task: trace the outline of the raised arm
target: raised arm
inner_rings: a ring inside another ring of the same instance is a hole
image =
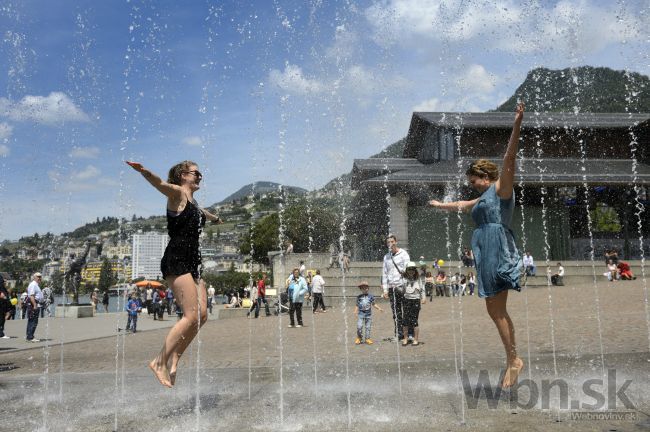
[[[502,171],[500,177],[497,181],[495,186],[498,196],[503,199],[508,199],[512,197],[512,193],[514,182],[516,156],[518,149],[518,145],[520,134],[520,130],[525,108],[523,103],[519,103],[516,108],[515,118],[513,127],[509,141],[503,161]]]
[[[449,211],[457,211],[467,212],[471,211],[471,210],[478,200],[478,197],[477,199],[466,201],[460,201],[448,202],[444,203],[436,200],[431,200],[428,204],[433,207],[439,209]]]
[[[137,162],[125,161],[127,165],[131,166],[136,171],[142,174],[145,179],[154,187],[164,195],[173,200],[179,200],[182,196],[183,193],[181,187],[164,181],[159,177],[150,171],[143,167],[143,165]]]

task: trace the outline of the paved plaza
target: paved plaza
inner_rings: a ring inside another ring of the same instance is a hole
[[[52,318],[41,320],[35,337],[49,339],[36,345],[23,342],[25,321],[9,321],[5,332],[14,338],[0,341],[0,399],[4,408],[3,429],[26,430],[142,431],[165,430],[272,430],[305,431],[317,430],[402,431],[424,430],[577,431],[650,431],[650,342],[643,282],[635,281],[545,288],[537,287],[509,295],[509,310],[516,327],[519,353],[527,365],[520,379],[529,381],[520,387],[517,398],[509,392],[491,395],[474,393],[480,373],[495,388],[505,359],[499,337],[486,312],[484,301],[475,297],[437,298],[423,306],[420,316],[421,346],[398,347],[391,339],[392,323],[390,312],[374,312],[373,329],[374,345],[355,346],[356,320],[351,308],[333,304],[326,314],[313,314],[305,307],[305,328],[287,328],[288,317],[210,319],[201,331],[199,343],[194,342],[182,360],[175,389],[161,387],[145,365],[159,349],[173,319],[159,322],[145,315],[139,320],[139,333],[124,335],[116,329],[127,317],[113,314],[77,320]],[[599,394],[606,400],[605,406],[583,411],[597,411],[590,420],[570,418],[586,404],[596,404]],[[563,406],[559,384],[544,397],[543,385],[556,379],[564,383],[568,393],[568,406]],[[588,380],[603,380],[605,385],[594,384],[588,394],[583,387]],[[626,380],[631,380],[619,398],[615,390],[624,387]],[[461,390],[462,376],[466,376],[466,391]],[[626,407],[623,399],[629,399],[633,407]],[[629,416],[624,419],[612,419],[618,414]]]

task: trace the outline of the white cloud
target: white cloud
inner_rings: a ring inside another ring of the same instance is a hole
[[[88,115],[75,105],[73,101],[65,94],[61,92],[53,92],[46,96],[39,96],[27,95],[17,102],[13,102],[5,98],[0,98],[0,116],[6,117],[15,121],[33,121],[38,123],[53,124],[64,122],[85,122],[89,121]]]
[[[10,125],[6,123],[2,122],[0,122],[0,140],[6,142],[11,136],[13,132],[13,127]]]
[[[467,92],[482,94],[491,93],[496,87],[499,79],[493,74],[488,72],[482,65],[472,64],[466,68],[466,70],[459,80],[459,88]]]
[[[329,58],[334,60],[338,63],[343,59],[349,59],[354,57],[360,46],[360,42],[359,37],[356,32],[347,29],[345,25],[341,25],[336,27],[333,45],[326,49],[326,56]]]
[[[74,147],[69,154],[70,158],[85,159],[96,159],[99,155],[100,151],[98,147]]]
[[[187,136],[189,137],[185,137],[182,141],[183,144],[190,146],[201,146],[203,143],[201,137],[197,136]]]
[[[620,43],[625,40],[636,39],[648,35],[648,26],[639,14],[628,12],[622,20],[621,6],[614,2],[605,3],[586,0],[562,0],[554,4],[523,5],[515,0],[478,0],[471,2],[459,0],[449,0],[442,2],[415,0],[379,0],[365,10],[364,15],[373,32],[373,39],[380,45],[395,41],[405,45],[419,48],[428,41],[447,43],[473,41],[489,48],[517,54],[536,52],[557,51],[583,55],[599,51],[608,45]]]
[[[82,170],[74,173],[71,177],[71,181],[88,180],[97,177],[101,174],[101,170],[92,165],[88,165]]]
[[[5,157],[9,155],[10,154],[10,150],[8,146],[3,144],[0,144],[0,157]]]
[[[309,79],[304,76],[302,70],[299,66],[287,63],[283,72],[276,69],[271,70],[269,77],[270,83],[288,92],[299,94],[320,93],[324,88],[323,84],[315,79]]]

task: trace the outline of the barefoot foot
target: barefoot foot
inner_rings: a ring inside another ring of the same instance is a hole
[[[517,357],[511,362],[509,362],[501,385],[503,389],[509,388],[516,384],[519,375],[524,367],[524,361]]]
[[[170,388],[172,387],[172,382],[171,384],[169,372],[166,365],[157,358],[149,362],[149,367],[153,372],[155,376],[163,386]]]

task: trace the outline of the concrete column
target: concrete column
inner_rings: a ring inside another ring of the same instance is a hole
[[[389,197],[390,214],[389,229],[389,233],[394,234],[398,240],[397,242],[399,247],[409,251],[408,220],[408,197],[404,194],[400,192]]]

